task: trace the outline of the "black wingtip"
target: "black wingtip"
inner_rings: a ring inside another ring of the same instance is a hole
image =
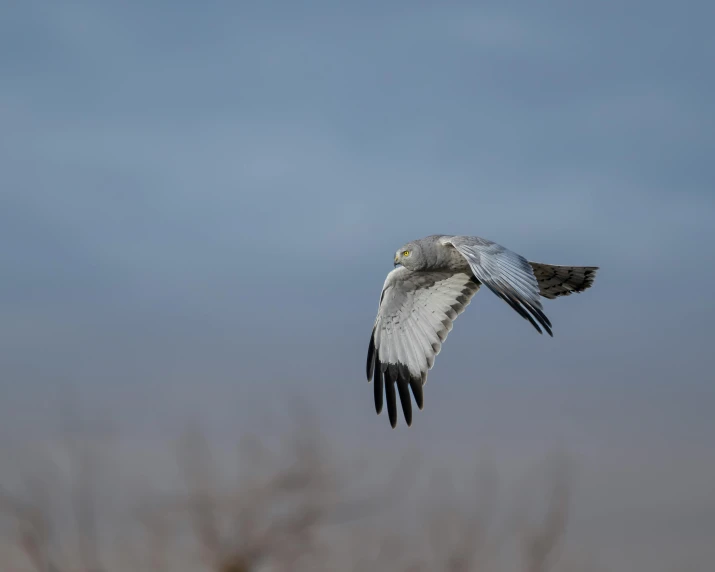
[[[373,376],[375,365],[376,356],[375,355],[374,332],[374,327],[373,329],[370,340],[367,357],[366,369],[366,373],[368,382],[370,382]]]
[[[553,338],[551,322],[541,309],[527,301],[522,300],[508,292],[502,292],[488,285],[491,291],[503,300],[523,318],[530,322],[532,326],[536,329],[539,334],[543,334],[542,327]]]
[[[374,380],[374,400],[376,413],[378,416],[382,412],[383,406],[383,398],[384,388],[383,375],[381,369],[381,365],[379,361],[376,361],[375,373]]]
[[[408,380],[402,375],[400,375],[397,384],[399,395],[405,420],[407,426],[410,427],[412,423],[412,412],[411,399],[408,387]]]
[[[414,397],[419,410],[422,410],[424,406],[423,388],[421,379],[410,377],[409,382],[412,393]]]
[[[384,380],[388,414],[391,426],[395,428],[397,424],[397,411],[395,387],[395,381],[392,377],[389,368],[384,373]]]

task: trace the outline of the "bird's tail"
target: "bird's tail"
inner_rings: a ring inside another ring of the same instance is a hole
[[[553,299],[562,296],[570,295],[575,292],[582,292],[592,286],[598,267],[558,266],[533,262],[529,262],[533,270],[539,285],[540,291],[540,295],[548,299]]]

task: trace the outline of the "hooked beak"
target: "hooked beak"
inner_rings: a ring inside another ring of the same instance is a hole
[[[399,260],[399,255],[395,255],[394,261],[394,265],[392,266],[396,267],[401,265]]]

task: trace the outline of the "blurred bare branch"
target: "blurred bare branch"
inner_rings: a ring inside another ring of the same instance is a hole
[[[569,472],[565,459],[557,459],[552,468],[552,488],[545,515],[539,526],[531,530],[524,540],[524,566],[526,572],[546,572],[551,569],[555,559],[557,550],[562,542],[565,533],[569,499],[569,488],[568,484]]]
[[[37,572],[55,572],[59,570],[51,558],[50,547],[51,533],[52,529],[48,513],[47,492],[37,479],[28,479],[28,489],[29,499],[25,501],[20,500],[0,488],[0,512],[13,519],[16,527],[17,542],[29,562]]]
[[[235,476],[229,475],[205,434],[195,425],[180,440],[176,456],[184,485],[174,492],[148,491],[132,513],[131,533],[123,536],[118,524],[103,534],[98,512],[106,508],[107,481],[104,477],[108,440],[87,438],[87,434],[75,431],[64,441],[70,488],[63,486],[58,474],[36,472],[24,481],[25,495],[17,495],[0,488],[0,515],[13,525],[16,546],[36,572],[89,572],[121,570],[168,572],[199,571],[228,572],[350,570],[395,570],[399,572],[490,572],[495,570],[505,535],[496,524],[498,478],[495,471],[483,465],[466,484],[444,468],[435,474],[426,490],[417,487],[418,458],[408,455],[401,456],[391,472],[383,469],[377,482],[361,487],[359,481],[368,471],[342,468],[317,427],[304,420],[280,443],[270,446],[258,438],[244,435],[239,444],[239,465]],[[563,540],[568,506],[569,478],[564,464],[555,463],[550,478],[553,487],[541,517],[526,528],[509,532],[520,549],[523,572],[546,572],[553,567]],[[50,496],[64,497],[67,511],[57,510]],[[116,547],[120,557],[110,562],[108,545]],[[102,550],[102,536],[112,539]],[[391,526],[389,520],[406,513]]]

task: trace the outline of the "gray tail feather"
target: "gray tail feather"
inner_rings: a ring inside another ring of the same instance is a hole
[[[533,262],[528,262],[532,267],[540,288],[540,295],[548,299],[552,299],[584,291],[592,286],[599,267],[559,266]]]

